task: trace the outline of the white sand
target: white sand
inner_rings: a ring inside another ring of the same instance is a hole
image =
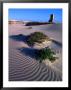
[[[24,80],[33,80],[31,81],[36,80],[42,80],[44,81],[44,78],[40,79],[40,77],[38,77],[39,73],[38,75],[38,73],[42,71],[43,70],[41,70],[37,72],[38,76],[37,74],[35,77],[37,77],[36,79],[34,77],[34,75],[31,79],[31,75],[32,77],[31,73],[30,76],[26,76],[27,72],[27,71],[24,71],[23,68],[25,68],[25,64],[27,66],[30,65],[30,68],[27,68],[28,70],[28,73],[32,72],[33,75],[33,72],[34,71],[29,71],[35,68],[34,64],[35,65],[36,65],[36,68],[38,68],[41,66],[36,64],[39,64],[37,62],[39,61],[37,61],[31,57],[20,52],[19,49],[22,48],[27,48],[28,50],[28,48],[32,49],[23,41],[15,40],[11,38],[9,38],[9,59],[10,73],[9,71],[10,78],[8,79],[13,80],[21,80],[19,81]],[[52,25],[47,25],[33,26],[32,29],[28,29],[28,26],[27,26],[16,24],[15,25],[13,24],[14,25],[9,25],[9,36],[13,36],[21,34],[26,35],[30,34],[31,33],[36,31],[40,31],[44,33],[55,40],[60,41],[58,42],[62,43],[62,32],[61,28],[62,26],[61,24],[57,25],[56,24]],[[56,49],[60,50],[61,54],[60,52],[58,56],[60,58],[53,63],[51,63],[49,64],[48,61],[45,61],[47,65],[48,65],[52,68],[54,68],[54,71],[58,70],[56,71],[59,73],[61,72],[62,74],[62,56],[61,58],[62,54],[62,48],[63,47],[59,46],[52,45],[52,48],[58,50]],[[25,63],[25,59],[27,63],[29,59],[30,59],[31,62],[28,63],[29,64]],[[47,79],[47,77],[46,80],[52,80],[52,79],[54,80],[54,78]],[[23,72],[20,72],[23,74],[18,74],[20,73],[19,70]],[[16,70],[20,67],[22,67],[18,70]],[[42,76],[44,76],[44,73],[43,74]],[[58,78],[55,79],[55,80],[57,79],[58,81]],[[45,78],[46,77],[48,76],[45,76]],[[31,51],[30,53],[32,53]],[[17,65],[18,63],[19,65]],[[19,66],[20,64],[21,66]],[[15,67],[15,71],[14,69]]]

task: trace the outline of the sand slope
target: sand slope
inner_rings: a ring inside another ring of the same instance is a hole
[[[55,62],[54,66],[55,64],[55,68],[54,68],[51,66],[43,64],[45,63],[40,63],[35,59],[34,54],[34,50],[27,45],[25,41],[26,34],[27,35],[31,33],[31,32],[40,31],[41,31],[47,34],[50,33],[50,36],[52,36],[53,38],[57,39],[55,36],[57,31],[55,33],[54,38],[53,36],[53,34],[51,34],[53,32],[45,30],[41,30],[42,25],[39,29],[39,31],[36,25],[36,29],[34,26],[33,29],[29,29],[26,27],[22,25],[9,25],[9,80],[12,81],[60,81],[62,80],[62,76],[60,72],[58,71],[62,69],[57,70],[55,69],[59,64],[59,67],[57,68],[61,67],[62,62],[61,64],[62,59],[61,58],[60,65],[58,61],[57,64]],[[23,38],[19,35],[22,34],[24,35],[24,40],[21,39]],[[59,40],[62,41],[58,38],[58,42]],[[49,26],[50,27],[53,25]]]

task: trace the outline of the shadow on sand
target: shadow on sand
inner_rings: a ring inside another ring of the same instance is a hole
[[[27,43],[27,38],[29,37],[21,34],[17,35],[14,35],[10,36],[10,38],[15,40],[18,41],[24,42]]]
[[[36,53],[38,50],[33,48],[31,45],[30,47],[26,48],[27,47],[18,48],[18,49],[22,54],[26,54],[25,55],[35,59],[37,59],[37,57]],[[29,37],[22,34],[18,34],[20,35],[14,35],[10,36],[10,38],[17,41],[24,42],[25,43],[29,46],[27,42],[27,38]]]
[[[26,55],[27,56],[31,57],[32,58],[37,59],[37,54],[35,53],[39,50],[32,48],[22,48],[24,47],[17,49],[20,50],[21,53]]]

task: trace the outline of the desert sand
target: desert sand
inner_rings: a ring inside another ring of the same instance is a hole
[[[25,26],[22,24],[12,24],[10,25],[9,23],[9,80],[12,81],[60,81],[62,80],[62,24],[53,24],[43,25],[35,26],[31,26],[31,29],[30,26]],[[59,51],[61,53],[57,53],[57,55],[55,55],[59,57],[56,61],[52,63],[47,60],[46,60],[42,63],[38,63],[40,62],[36,60],[34,53],[34,49],[28,46],[26,42],[26,35],[28,35],[33,32],[36,32],[34,31],[39,31],[44,33],[54,40],[59,41],[57,42],[61,43],[61,45],[59,45],[54,43],[51,45],[51,49],[52,48],[57,52]],[[22,39],[22,34],[24,37],[24,39]]]

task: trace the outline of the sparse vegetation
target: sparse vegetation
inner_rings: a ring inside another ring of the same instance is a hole
[[[39,61],[40,62],[41,62],[46,59],[49,59],[52,63],[55,59],[56,61],[56,57],[54,57],[55,53],[49,48],[44,48],[39,50],[38,50],[34,53],[36,53],[36,56]],[[40,43],[39,44],[45,41],[45,40],[49,41],[50,39],[50,38],[41,32],[35,32],[33,33],[32,33],[29,35],[27,40],[28,44],[33,45],[36,43]]]
[[[52,61],[56,60],[56,57],[52,56],[56,54],[49,48],[45,48],[40,50],[39,50],[36,52],[37,56],[40,61],[41,62],[46,59],[49,59],[52,63]]]
[[[47,41],[50,40],[48,36],[47,36],[41,32],[35,32],[33,33],[28,36],[28,41],[27,39],[28,44],[33,45],[37,42],[37,43],[41,43],[45,41],[46,39]]]

